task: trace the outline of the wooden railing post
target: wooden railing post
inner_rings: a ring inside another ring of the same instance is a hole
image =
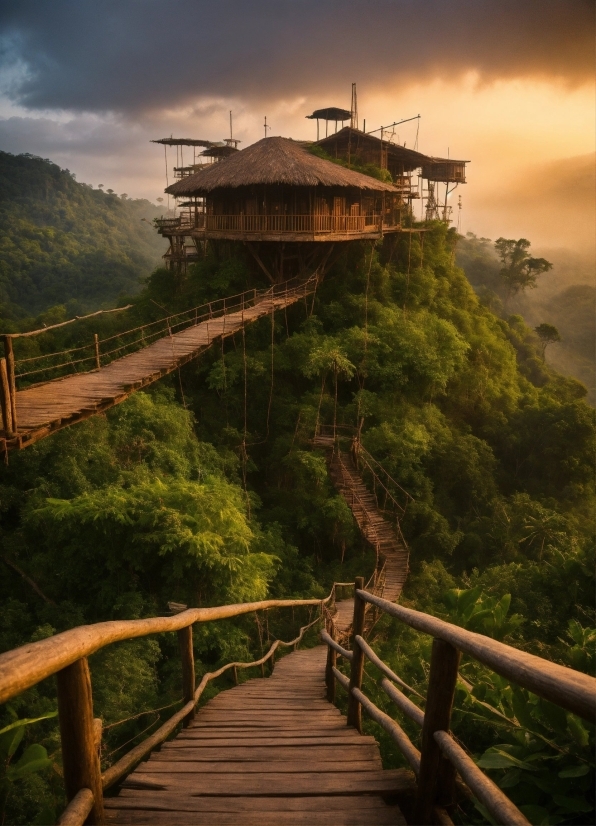
[[[333,703],[335,702],[335,676],[332,669],[336,666],[337,658],[337,653],[334,648],[328,645],[327,650],[327,656],[325,676],[326,688],[326,694],[328,702]],[[335,630],[334,625],[330,622],[329,632],[330,636],[335,640]]]
[[[2,416],[2,422],[5,435],[9,437],[13,435],[12,409],[10,387],[8,379],[6,358],[0,358],[0,400]]]
[[[461,653],[453,646],[443,640],[433,639],[428,688],[421,742],[421,759],[416,802],[413,822],[422,826],[432,822],[432,810],[435,805],[449,805],[454,802],[455,782],[455,768],[443,758],[439,747],[433,736],[436,731],[449,731],[451,714]]]
[[[185,704],[194,699],[195,685],[195,675],[194,658],[192,624],[177,631],[182,664],[182,672],[183,700]],[[183,718],[183,727],[189,727],[195,716],[195,708]]]
[[[361,689],[364,665],[364,655],[361,648],[355,641],[356,635],[362,636],[364,632],[365,603],[355,592],[364,588],[364,577],[356,577],[354,588],[354,608],[352,628],[352,648],[353,656],[351,664],[347,718],[347,724],[354,726],[360,733],[362,729],[361,705],[351,692],[353,688]]]
[[[98,334],[94,334],[94,343],[95,359],[96,369],[100,369],[101,365],[100,360],[100,354],[99,341]]]
[[[16,389],[15,366],[12,337],[6,334],[3,338],[7,375],[12,423],[13,432],[17,431],[18,427],[16,405]]]
[[[90,789],[94,796],[94,805],[85,823],[92,824],[104,824],[103,796],[100,765],[96,741],[96,728],[93,716],[93,711],[91,681],[87,658],[81,658],[65,668],[57,672],[58,706],[61,737],[64,781],[67,798],[70,802],[81,789]]]

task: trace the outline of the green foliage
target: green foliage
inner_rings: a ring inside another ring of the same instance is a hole
[[[202,605],[275,596],[323,596],[331,582],[371,572],[375,555],[363,544],[348,507],[330,482],[324,457],[311,446],[317,423],[361,427],[363,444],[411,497],[401,524],[410,548],[411,571],[403,599],[412,606],[575,667],[592,669],[594,562],[590,525],[593,485],[594,420],[577,383],[557,375],[541,361],[536,335],[516,316],[500,320],[474,293],[463,272],[454,265],[456,234],[437,222],[420,237],[389,239],[375,247],[352,243],[313,297],[247,327],[147,393],[138,393],[108,414],[58,433],[12,457],[0,477],[0,527],[7,563],[0,590],[6,608],[0,620],[0,643],[5,649],[89,621],[155,615],[170,601]],[[580,769],[591,733],[574,719],[550,722],[551,710],[485,671],[465,663],[465,678],[471,687],[458,696],[457,734],[480,760],[518,762],[520,797],[553,819],[574,804],[547,801],[533,777],[550,778],[555,765],[558,797],[583,801]],[[169,705],[179,697],[176,643],[165,637],[112,647],[91,660],[97,703],[106,721],[118,724],[106,736],[110,755],[147,726],[131,712]],[[262,286],[242,255],[210,254],[179,279],[157,269],[135,301],[133,318],[144,321],[227,294]],[[417,691],[425,692],[431,642],[384,619],[375,628],[375,648]],[[249,659],[260,649],[259,628],[249,619],[200,629],[194,636],[198,672],[231,658]],[[53,698],[39,686],[22,699],[23,717],[45,712]],[[531,722],[517,716],[521,702],[531,707]],[[390,744],[383,739],[385,761],[398,761]],[[290,633],[289,620],[279,618],[275,629]],[[38,588],[34,589],[8,562],[15,563]],[[510,768],[491,768],[499,782]],[[385,702],[373,682],[374,700]],[[559,742],[569,758],[559,760]]]
[[[388,169],[383,169],[371,163],[363,164],[356,159],[349,162],[342,158],[337,158],[332,156],[321,147],[313,144],[308,147],[308,151],[312,154],[322,159],[329,161],[385,182],[392,183],[393,181],[391,174]]]
[[[39,717],[18,719],[13,709],[8,707],[9,716],[13,718],[12,722],[0,729],[0,816],[4,822],[12,799],[21,796],[24,790],[23,781],[38,773],[45,772],[52,767],[52,761],[48,756],[46,748],[38,743],[23,743],[27,727],[44,720],[51,719],[57,717],[57,712],[47,713]],[[54,809],[47,804],[40,814],[49,819],[44,822],[54,821]]]

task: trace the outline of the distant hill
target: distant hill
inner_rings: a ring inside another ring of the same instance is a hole
[[[544,257],[553,263],[553,270],[539,277],[536,288],[517,295],[506,302],[504,289],[499,274],[501,265],[495,253],[492,241],[469,234],[458,243],[456,260],[483,301],[495,312],[505,318],[513,314],[522,315],[526,323],[533,328],[542,323],[553,324],[560,332],[561,342],[549,346],[546,351],[546,361],[558,371],[581,381],[588,388],[588,399],[592,406],[596,404],[596,365],[595,361],[596,331],[596,291],[593,262],[590,256],[560,249],[532,248],[531,254]]]
[[[0,316],[7,318],[35,314],[53,305],[68,304],[71,312],[88,311],[106,303],[113,303],[121,292],[134,293],[140,288],[141,282],[159,262],[164,250],[164,241],[149,223],[163,211],[146,200],[136,200],[108,193],[77,182],[72,174],[48,160],[28,155],[14,155],[0,151]]]

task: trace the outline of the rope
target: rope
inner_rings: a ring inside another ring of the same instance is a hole
[[[102,726],[102,732],[121,725],[125,723],[139,718],[148,714],[155,713],[171,708],[184,701],[180,699],[168,705],[154,709],[148,710],[108,725]]]

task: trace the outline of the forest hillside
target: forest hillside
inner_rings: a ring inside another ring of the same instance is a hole
[[[133,293],[139,290],[141,279],[158,264],[164,251],[164,240],[154,231],[151,221],[163,211],[149,201],[133,199],[77,182],[72,174],[46,159],[0,152],[0,318],[9,319],[36,314],[54,305],[67,304],[71,315],[93,310],[105,303],[113,303],[121,292]]]
[[[558,374],[542,357],[540,342],[518,314],[503,318],[481,301],[456,263],[457,233],[436,221],[423,236],[403,236],[395,246],[352,243],[312,297],[251,326],[108,413],[62,431],[15,455],[0,471],[1,600],[0,651],[82,623],[163,614],[169,600],[194,607],[279,596],[324,596],[333,581],[371,575],[375,555],[363,542],[347,506],[330,482],[325,457],[311,444],[319,423],[361,427],[363,444],[412,498],[400,525],[410,548],[411,571],[402,602],[589,673],[594,669],[594,549],[592,540],[594,417],[581,382]],[[592,808],[593,729],[471,663],[463,669],[470,688],[458,690],[454,728],[477,759],[536,823],[582,823]],[[178,700],[178,661],[175,640],[166,635],[111,647],[91,658],[96,712],[107,725],[104,760],[115,759],[123,745],[160,721],[160,709]],[[0,729],[16,719],[49,717],[28,727],[20,749],[38,742],[50,756],[42,770],[22,777],[3,776],[2,789],[6,823],[49,822],[62,805],[55,690],[48,680],[2,709]],[[265,284],[242,256],[219,258],[209,254],[181,280],[158,268],[150,276],[126,319],[154,319],[157,306],[172,312]],[[231,659],[250,660],[263,643],[264,628],[247,618],[196,629],[195,654],[199,674]],[[423,688],[428,672],[429,642],[384,620],[375,629],[374,647],[411,685]],[[397,750],[381,735],[385,766],[401,765]],[[272,616],[266,633],[284,635],[283,618]],[[465,823],[488,822],[481,808],[467,812]],[[44,346],[60,348],[62,331],[54,331]],[[371,684],[372,697],[383,706],[381,691]],[[106,195],[88,192],[102,206]]]
[[[543,274],[538,278],[535,289],[529,289],[508,298],[500,274],[501,264],[491,240],[468,233],[458,244],[456,261],[463,269],[482,301],[500,316],[505,318],[514,314],[521,315],[532,329],[544,323],[556,326],[562,340],[546,349],[546,359],[556,370],[580,380],[588,389],[588,399],[592,405],[596,404],[596,282],[593,256],[566,249],[539,250],[537,254],[545,256],[553,265],[552,270]]]

